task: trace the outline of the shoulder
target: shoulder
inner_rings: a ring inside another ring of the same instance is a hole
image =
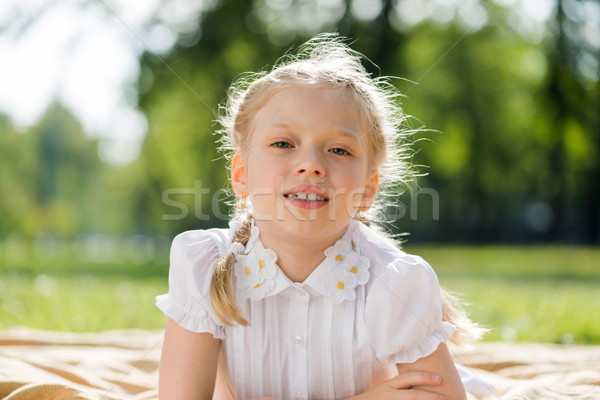
[[[227,251],[230,242],[229,229],[209,229],[207,230],[196,230],[183,232],[175,237],[171,245],[169,275],[169,293],[157,297],[157,306],[167,315],[187,330],[195,332],[208,332],[217,338],[224,338],[224,329],[215,314],[210,299],[210,287],[213,274],[218,262]]]
[[[398,248],[393,241],[367,227],[360,227],[358,237],[361,255],[368,257],[370,261],[370,277],[365,289],[365,313],[364,320],[373,350],[378,360],[387,362],[391,365],[399,363],[410,363],[430,354],[444,341],[452,335],[454,328],[442,321],[442,302],[440,289],[436,274],[428,263],[420,257],[408,254]]]
[[[219,229],[215,228],[206,230],[192,230],[181,233],[174,238],[171,246],[170,257],[169,282],[171,289],[192,294],[196,297],[204,297],[209,291],[211,278],[220,259],[228,253],[231,243],[229,229]]]
[[[213,228],[205,230],[192,230],[183,232],[177,235],[173,240],[171,247],[171,252],[178,251],[182,253],[189,259],[193,259],[204,258],[208,256],[222,257],[228,253],[231,245],[232,231],[228,229]]]

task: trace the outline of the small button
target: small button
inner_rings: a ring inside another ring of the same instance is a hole
[[[304,343],[304,338],[301,336],[299,335],[294,338],[294,344],[297,346],[302,346]]]

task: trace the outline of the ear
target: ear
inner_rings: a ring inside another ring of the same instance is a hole
[[[231,172],[231,176],[232,184],[234,191],[238,197],[243,198],[248,197],[247,178],[246,169],[242,158],[240,153],[236,152],[232,159]]]
[[[362,198],[360,210],[363,211],[367,211],[371,207],[373,203],[378,189],[379,175],[377,171],[374,171],[368,181]]]

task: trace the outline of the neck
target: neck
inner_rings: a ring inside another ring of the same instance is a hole
[[[309,238],[290,235],[287,237],[282,236],[281,233],[273,234],[266,229],[259,226],[260,234],[260,238],[264,246],[275,251],[278,256],[277,264],[288,278],[294,282],[303,282],[321,263],[325,258],[324,251],[343,236],[345,229],[340,232],[333,232],[329,235]]]

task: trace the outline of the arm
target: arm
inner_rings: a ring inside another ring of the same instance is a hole
[[[466,400],[466,394],[457,370],[452,359],[445,343],[441,343],[435,351],[429,356],[422,358],[411,364],[396,364],[399,374],[411,371],[422,371],[434,373],[440,376],[441,380],[439,385],[431,386],[414,386],[414,388],[438,393],[448,396],[454,400]]]
[[[385,399],[394,400],[411,399],[434,400],[467,400],[466,394],[459,376],[445,343],[441,343],[433,353],[410,364],[397,364],[398,376],[384,382],[368,391],[345,400],[367,400],[372,399],[381,400]],[[278,400],[271,397],[267,397],[260,400]]]
[[[212,400],[215,385],[220,347],[220,340],[216,339],[209,333],[196,333],[179,326],[176,322],[169,318],[167,324],[159,369],[159,400],[171,399],[175,400],[200,399]]]
[[[364,393],[344,399],[348,400],[413,400],[417,399],[422,400],[453,400],[446,396],[435,392],[430,389],[426,390],[421,389],[422,387],[439,385],[441,381],[439,375],[428,372],[406,371],[400,373],[395,377],[384,382]],[[264,397],[259,400],[281,400],[271,397]]]
[[[368,391],[348,399],[351,400],[388,399],[392,400],[411,399],[434,400],[468,400],[457,371],[447,349],[443,342],[433,353],[410,364],[397,364],[398,375]]]

